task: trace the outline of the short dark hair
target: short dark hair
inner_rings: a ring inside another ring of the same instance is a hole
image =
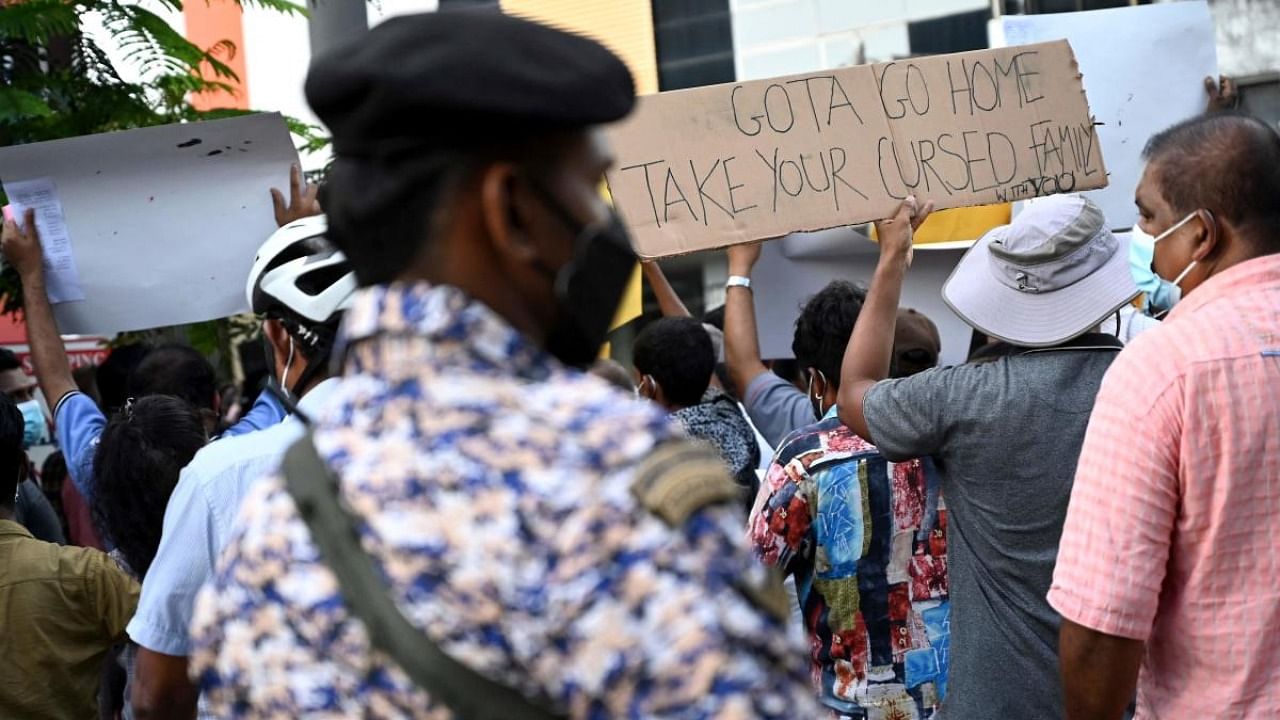
[[[196,408],[203,410],[213,410],[216,391],[216,377],[213,367],[201,353],[187,345],[171,344],[156,348],[148,353],[130,374],[126,386],[128,397],[136,399],[154,395],[166,395],[180,398]]]
[[[199,413],[190,403],[172,396],[152,395],[137,400],[114,416],[103,431],[94,458],[94,488],[92,512],[97,526],[121,552],[133,573],[139,578],[144,577],[161,540],[165,508],[182,469],[207,442],[204,425]]]
[[[23,447],[24,435],[24,419],[21,412],[14,403],[6,394],[0,393],[0,507],[12,509],[15,505],[15,494],[27,462],[27,457]]]
[[[147,344],[135,343],[114,348],[105,361],[96,368],[94,372],[98,392],[103,409],[110,413],[123,406],[129,397],[128,380],[133,371],[152,349]],[[58,399],[50,399],[52,403]]]
[[[796,321],[792,349],[796,359],[802,368],[817,368],[829,382],[839,386],[842,361],[853,329],[866,298],[866,290],[847,281],[832,281],[807,302]]]
[[[1280,137],[1277,131],[1258,119],[1238,113],[1215,113],[1195,117],[1177,124],[1153,136],[1143,149],[1143,157],[1150,162],[1164,197],[1176,213],[1184,214],[1203,208],[1246,232],[1252,241],[1270,243],[1275,248],[1280,241]]]
[[[672,404],[687,407],[699,404],[709,385],[716,362],[710,337],[700,322],[689,317],[670,317],[657,320],[645,327],[637,337],[633,349],[633,363],[641,374],[652,376]]]
[[[22,365],[16,354],[6,348],[0,348],[0,372],[5,372],[16,369],[21,369]]]

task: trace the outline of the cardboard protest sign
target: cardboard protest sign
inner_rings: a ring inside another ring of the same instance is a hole
[[[636,251],[643,257],[663,257],[811,230],[854,224],[889,216],[909,193],[941,208],[986,204],[1106,186],[1107,174],[1072,50],[1066,41],[930,57],[742,83],[726,84],[641,97],[636,112],[610,130],[617,161],[607,177],[615,204],[632,233]]]
[[[53,307],[63,333],[111,335],[116,332],[203,321],[248,311],[244,285],[257,250],[276,228],[268,189],[288,187],[290,165],[298,160],[285,120],[279,114],[257,114],[213,121],[167,125],[0,148],[0,178],[12,200],[19,187],[36,186],[41,203],[63,217],[62,257],[53,259],[78,270],[78,296]],[[45,236],[47,261],[52,250]]]
[[[1070,41],[1084,76],[1084,82],[1098,126],[1099,144],[1106,157],[1110,175],[1109,188],[1088,194],[1102,209],[1111,228],[1129,228],[1138,221],[1133,195],[1144,165],[1140,155],[1147,140],[1160,130],[1205,111],[1204,76],[1218,77],[1213,19],[1208,5],[1202,0],[1045,15],[1006,15],[990,21],[989,32],[993,46],[1063,39]]]

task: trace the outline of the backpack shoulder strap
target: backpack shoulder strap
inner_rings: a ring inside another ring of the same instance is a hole
[[[388,593],[387,583],[371,557],[362,548],[354,516],[343,505],[339,497],[337,479],[319,456],[309,432],[286,451],[282,465],[286,485],[325,563],[336,576],[348,610],[365,625],[372,646],[390,657],[429,698],[448,707],[457,717],[469,720],[505,720],[513,717],[532,720],[557,720],[567,717],[553,710],[547,699],[527,697],[515,689],[487,678],[443,652],[429,637],[406,619]]]

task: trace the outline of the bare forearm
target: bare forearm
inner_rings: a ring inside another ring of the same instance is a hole
[[[188,661],[187,657],[166,655],[140,648],[135,667],[135,674],[130,700],[136,718],[140,720],[190,720],[196,716],[199,691],[187,678]]]
[[[24,316],[33,366],[43,393],[47,401],[52,404],[56,403],[67,393],[75,390],[76,386],[61,337],[47,295],[44,279],[41,274],[30,274],[22,279],[24,299]]]
[[[1133,697],[1144,647],[1141,641],[1103,634],[1063,619],[1060,634],[1059,652],[1065,699],[1065,707],[1068,720],[1120,720]]]
[[[888,377],[891,365],[898,306],[907,264],[903,258],[885,257],[878,263],[865,303],[859,314],[842,362],[840,390],[838,400],[841,418],[852,429],[862,437],[871,440],[862,411],[863,396],[871,385]]]
[[[653,291],[658,302],[661,313],[665,317],[691,317],[691,314],[671,285],[656,261],[642,263],[641,267],[645,277]]]
[[[726,290],[724,352],[729,374],[739,393],[745,393],[750,381],[767,370],[762,361],[759,347],[753,293],[749,288],[731,287]]]

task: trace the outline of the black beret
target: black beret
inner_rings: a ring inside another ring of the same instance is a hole
[[[388,20],[357,40],[320,57],[311,66],[304,89],[310,106],[331,132],[336,153],[351,156],[380,156],[418,149],[437,149],[496,139],[492,133],[512,134],[576,128],[615,121],[629,113],[636,99],[631,75],[620,59],[594,40],[488,9],[464,9],[403,16]]]

